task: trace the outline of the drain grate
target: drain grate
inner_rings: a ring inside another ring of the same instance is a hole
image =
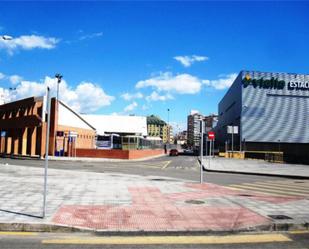
[[[293,219],[291,217],[284,215],[268,215],[268,217],[269,217],[276,220]]]
[[[306,183],[303,181],[294,181],[294,183]]]
[[[254,195],[246,194],[238,194],[238,196],[248,197],[252,197]]]
[[[206,202],[199,200],[188,200],[184,202],[188,204],[193,204],[198,205],[203,204]]]

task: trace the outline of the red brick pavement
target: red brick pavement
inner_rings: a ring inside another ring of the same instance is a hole
[[[128,188],[132,198],[132,205],[70,205],[62,206],[53,217],[52,222],[59,224],[83,227],[95,229],[132,231],[137,230],[154,231],[177,230],[231,230],[255,226],[270,223],[268,219],[250,210],[243,207],[234,205],[230,206],[213,206],[207,204],[207,197],[235,195],[237,191],[211,184],[206,184],[202,185],[196,184],[190,184],[186,186],[192,188],[191,192],[168,194],[163,194],[158,188],[152,187],[132,187]],[[186,200],[197,200],[202,198],[206,198],[206,204],[198,205],[185,203]]]

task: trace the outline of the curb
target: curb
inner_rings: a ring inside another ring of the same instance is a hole
[[[136,159],[122,159],[104,158],[100,158],[82,157],[76,157],[78,158],[70,157],[61,157],[49,156],[49,160],[52,161],[68,161],[77,162],[75,161],[82,162],[132,162],[145,161],[153,159],[163,157],[168,155],[164,154],[161,154],[159,155]]]
[[[208,229],[204,230],[166,230],[162,231],[133,230],[99,230],[88,228],[79,227],[75,227],[53,224],[25,223],[0,223],[0,231],[19,232],[42,232],[65,233],[94,233],[95,235],[106,236],[131,236],[154,235],[158,236],[177,235],[218,235],[233,234],[249,232],[284,232],[296,230],[307,231],[309,230],[309,223],[298,224],[290,223],[274,223],[252,227],[238,229],[224,230],[212,230]]]
[[[166,154],[162,154],[158,155],[147,157],[136,159],[121,159],[105,158],[101,158],[81,157],[63,157],[49,156],[49,161],[62,161],[81,162],[132,162],[145,161],[163,157],[168,155]],[[0,158],[4,158],[20,160],[46,160],[42,157],[43,158],[38,157],[18,156],[6,156],[0,155]]]
[[[235,174],[252,175],[267,176],[276,177],[285,178],[302,179],[309,179],[309,176],[290,175],[286,175],[274,174],[268,173],[250,172],[236,171],[222,170],[218,170],[208,169],[204,167],[203,166],[203,170],[207,172],[222,173]]]
[[[235,174],[252,175],[267,176],[285,178],[302,179],[309,179],[309,176],[291,175],[274,174],[270,173],[249,172],[241,171],[223,170],[210,169],[203,166],[203,171],[217,173],[222,173]],[[200,159],[198,158],[199,165],[201,163]]]
[[[0,223],[0,231],[21,232],[63,232],[61,233],[70,232],[82,232],[91,231],[84,228],[81,229],[77,227],[72,227],[60,225],[52,224],[29,223]]]

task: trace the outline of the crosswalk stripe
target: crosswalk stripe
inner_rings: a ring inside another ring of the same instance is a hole
[[[273,190],[267,189],[263,189],[259,187],[255,187],[240,185],[230,185],[231,187],[244,190],[250,190],[256,192],[265,193],[263,192],[275,194],[280,194],[282,196],[305,196],[305,195],[297,193],[292,193],[288,191]]]
[[[271,192],[272,193],[267,193],[268,194],[272,194],[276,196],[277,197],[285,197],[289,196],[292,197],[292,195],[287,195],[275,193]],[[260,190],[253,190],[249,189],[249,191],[253,191],[252,192],[265,195],[266,193],[267,192]],[[238,190],[248,191],[248,189],[233,187],[229,186],[228,188],[234,190],[236,190],[240,191]]]
[[[308,190],[309,192],[309,186],[303,186],[299,184],[294,184],[296,183],[292,184],[281,183],[273,182],[255,182],[255,184],[262,184],[274,186],[280,186],[282,188],[288,187],[289,188],[304,190]]]
[[[275,182],[279,184],[282,183],[280,184],[296,185],[300,185],[309,187],[309,181],[307,180],[276,180],[278,181],[273,181],[271,182]],[[294,183],[297,182],[299,183]]]
[[[254,184],[250,183],[244,183],[243,185],[247,186],[260,187],[268,189],[283,190],[284,190],[282,186],[273,185],[269,184],[255,183]],[[309,195],[309,188],[308,190],[298,189],[294,189],[294,188],[289,186],[288,190],[289,192],[293,192],[307,194]]]

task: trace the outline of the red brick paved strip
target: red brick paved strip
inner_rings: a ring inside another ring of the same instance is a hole
[[[184,201],[188,198],[193,199],[198,199],[202,195],[194,191],[186,193],[183,197],[179,193],[176,199],[170,195],[164,194],[157,188],[142,187],[140,188],[129,188],[132,198],[132,205],[117,205],[107,205],[85,206],[78,205],[62,206],[58,211],[53,218],[53,222],[59,224],[96,229],[111,230],[121,230],[125,231],[132,230],[158,231],[173,230],[225,230],[238,229],[270,223],[268,219],[242,207],[221,207],[202,205],[186,204],[188,203],[179,204],[180,195]]]

